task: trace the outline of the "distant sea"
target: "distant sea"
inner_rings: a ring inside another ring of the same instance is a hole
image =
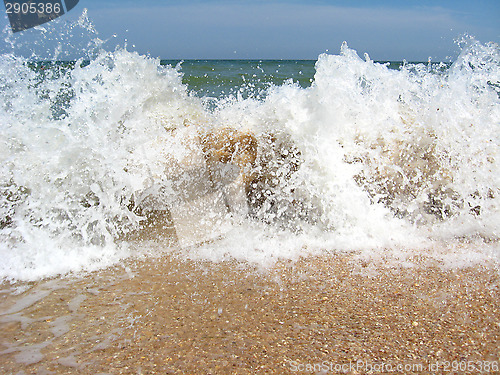
[[[183,75],[182,81],[191,91],[200,97],[209,97],[220,98],[230,96],[253,97],[261,100],[271,86],[280,86],[287,82],[293,82],[304,88],[309,87],[314,79],[316,60],[234,60],[161,60],[162,65],[179,66]],[[404,61],[381,61],[377,63],[386,64],[388,68],[397,70],[403,65]],[[412,62],[412,64],[423,64],[423,62]],[[435,65],[440,63],[432,63]]]

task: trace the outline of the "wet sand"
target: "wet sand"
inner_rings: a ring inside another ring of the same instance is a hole
[[[481,373],[497,373],[500,354],[500,307],[499,274],[497,270],[481,267],[444,270],[427,262],[425,266],[402,269],[354,260],[354,255],[344,254],[280,262],[270,269],[261,269],[237,262],[217,263],[183,260],[174,255],[131,261],[124,265],[78,277],[48,280],[32,283],[2,284],[0,290],[0,373],[5,374],[175,374],[372,373],[452,373]],[[451,371],[465,365],[474,371]]]

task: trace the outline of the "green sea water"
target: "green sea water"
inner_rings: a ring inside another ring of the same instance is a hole
[[[184,61],[172,60],[161,60],[162,65],[178,66],[183,75],[183,83],[187,84],[188,88],[198,96],[218,98],[232,96],[245,98],[249,97],[262,98],[270,86],[279,86],[286,82],[294,82],[303,87],[309,87],[315,74],[315,60],[188,60]]]
[[[183,81],[188,87],[191,92],[200,97],[219,98],[234,96],[234,97],[264,99],[270,87],[283,85],[285,83],[293,83],[299,85],[303,88],[309,87],[312,83],[314,78],[316,60],[161,60],[162,65],[178,66],[183,76]],[[404,62],[380,62],[387,65],[392,69],[399,69]]]

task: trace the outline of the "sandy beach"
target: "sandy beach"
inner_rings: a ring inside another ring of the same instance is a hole
[[[481,267],[444,270],[432,265],[406,269],[355,261],[351,254],[304,258],[295,262],[283,261],[266,270],[235,262],[217,263],[183,260],[174,255],[131,261],[124,265],[82,276],[54,279],[32,283],[2,284],[0,291],[0,369],[3,374],[175,374],[370,373],[497,373],[500,353],[499,271]]]

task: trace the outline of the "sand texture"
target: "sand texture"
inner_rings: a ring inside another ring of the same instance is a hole
[[[2,284],[0,291],[0,374],[171,374],[368,373],[481,373],[497,373],[500,350],[499,274],[497,270],[481,267],[446,270],[431,265],[403,269],[356,261],[348,254],[279,262],[272,268],[264,270],[237,262],[215,263],[183,260],[174,255],[130,261],[123,265],[83,276],[48,280],[32,283]]]

